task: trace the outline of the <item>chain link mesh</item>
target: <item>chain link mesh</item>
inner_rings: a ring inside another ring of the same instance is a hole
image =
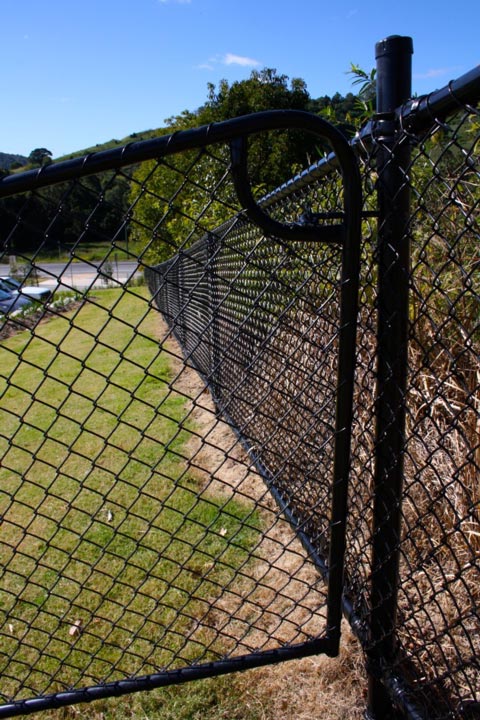
[[[398,641],[405,673],[409,669],[419,695],[432,694],[436,717],[450,717],[452,712],[461,717],[478,716],[480,709],[480,628],[479,605],[480,570],[478,563],[480,528],[480,281],[480,232],[479,219],[480,185],[479,146],[480,113],[469,106],[443,122],[436,122],[414,145],[409,175],[412,191],[412,214],[409,230],[412,242],[412,254],[405,475],[403,506],[404,530],[401,542],[401,579],[399,601]]]
[[[392,151],[408,142],[412,148],[411,160],[403,181],[411,192],[411,211],[404,242],[411,244],[409,332],[404,459],[404,483],[401,501],[403,531],[389,554],[400,553],[398,610],[395,627],[396,657],[385,658],[379,675],[389,682],[395,702],[408,717],[457,718],[480,717],[480,642],[478,541],[480,529],[479,503],[480,471],[480,269],[478,212],[480,202],[479,109],[468,105],[444,121],[436,121],[420,136],[402,129]],[[376,371],[378,358],[376,229],[365,222],[357,352],[357,372],[349,526],[346,564],[347,586],[359,635],[367,655],[383,642],[381,636],[372,638],[369,620],[372,609],[370,586],[375,464]],[[374,183],[378,175],[377,158],[381,143],[357,145],[364,181],[365,212],[375,206]]]

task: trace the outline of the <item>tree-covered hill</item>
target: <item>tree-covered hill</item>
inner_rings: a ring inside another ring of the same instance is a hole
[[[129,143],[145,140],[152,138],[159,134],[165,132],[161,129],[149,130],[138,132],[133,132],[129,135],[121,139],[111,139],[102,143],[98,143],[93,146],[75,151],[59,157],[55,158],[55,162],[58,162],[71,159],[95,152],[121,147]]]
[[[24,156],[17,154],[6,153],[0,152],[0,169],[5,170],[11,170],[12,166],[17,167],[25,165],[28,159]]]

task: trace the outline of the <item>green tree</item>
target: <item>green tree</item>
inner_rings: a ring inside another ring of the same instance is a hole
[[[358,96],[350,92],[343,96],[337,92],[331,97],[327,95],[311,100],[308,108],[310,112],[320,115],[343,131],[346,136],[352,137],[363,121],[364,117],[364,107],[359,105],[359,100]]]
[[[209,98],[207,102],[199,112],[199,116],[211,114],[213,120],[221,120],[270,109],[296,109],[305,110],[308,105],[310,98],[305,81],[299,78],[294,78],[289,85],[287,76],[278,74],[275,69],[266,68],[261,71],[253,71],[249,79],[235,82],[230,86],[226,80],[221,80],[217,92],[214,85],[209,84]]]
[[[48,164],[52,161],[52,152],[45,148],[36,148],[29,154],[28,160],[31,164],[36,166],[40,166]]]
[[[228,148],[222,147],[210,152],[191,152],[169,159],[167,164],[158,166],[154,163],[145,163],[135,172],[131,198],[134,205],[134,237],[146,244],[151,242],[149,255],[151,259],[162,260],[172,255],[182,243],[190,244],[200,234],[216,227],[240,209],[230,182],[222,180],[229,163]],[[279,109],[307,110],[311,99],[304,80],[295,77],[290,83],[288,76],[278,74],[275,69],[266,68],[261,71],[253,71],[248,79],[230,84],[224,79],[217,86],[208,84],[207,102],[195,112],[186,111],[168,120],[168,131],[176,131],[266,110]],[[279,131],[252,136],[249,140],[249,174],[252,187],[261,194],[276,187],[290,177],[299,165],[306,167],[317,152],[318,139],[296,131]],[[138,185],[148,188],[138,200]]]
[[[358,117],[362,124],[371,118],[375,110],[376,104],[376,69],[372,68],[369,73],[357,65],[352,62],[348,72],[352,77],[352,84],[359,86],[359,90],[357,98],[356,106],[358,113]]]

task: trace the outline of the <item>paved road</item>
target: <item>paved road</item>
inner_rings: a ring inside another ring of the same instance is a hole
[[[112,282],[123,284],[135,275],[138,267],[136,262],[124,261],[116,262],[112,261],[109,269],[103,262],[103,268],[101,262],[41,263],[35,264],[40,274],[39,282],[41,286],[50,288],[54,291],[60,289],[76,289],[83,290],[93,287],[107,287],[107,276],[111,273]],[[9,265],[0,264],[0,275],[7,275],[11,272]]]

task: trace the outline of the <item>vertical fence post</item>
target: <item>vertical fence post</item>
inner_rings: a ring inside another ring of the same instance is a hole
[[[216,264],[215,260],[218,249],[218,241],[213,234],[209,234],[207,244],[208,261],[207,264],[207,277],[209,288],[209,328],[210,346],[208,376],[208,381],[215,402],[219,402],[220,396],[220,369],[219,354],[220,342],[219,335],[218,302],[217,277],[215,268]]]
[[[399,143],[397,135],[398,126],[394,110],[411,97],[411,59],[413,45],[410,37],[391,36],[376,44],[377,76],[377,114],[375,122],[375,138],[378,144],[377,166],[378,172],[378,203],[379,215],[377,252],[378,266],[378,304],[377,347],[376,454],[373,523],[370,637],[368,655],[369,677],[369,693],[367,717],[377,720],[395,717],[390,697],[382,680],[395,654],[395,628],[396,624],[404,442],[406,377],[407,371],[409,261],[408,223],[410,194],[406,174],[410,158],[409,143]]]

